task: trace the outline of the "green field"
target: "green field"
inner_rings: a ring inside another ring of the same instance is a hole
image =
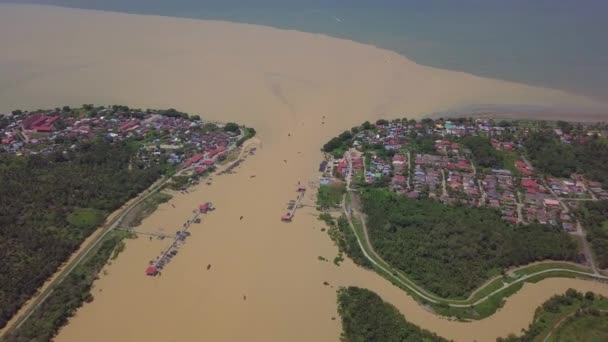
[[[577,342],[581,341],[592,342],[601,342],[608,341],[608,316],[604,314],[601,314],[597,316],[592,315],[581,317],[573,317],[567,320],[558,327],[549,338],[548,341],[561,342]]]
[[[340,183],[336,183],[328,185],[320,185],[317,196],[317,207],[321,210],[326,210],[339,207],[343,196],[346,191],[345,185]]]
[[[172,197],[172,195],[161,192],[158,192],[152,195],[151,195],[132,209],[123,219],[122,225],[126,227],[135,227],[141,224],[142,220],[147,217],[151,214],[157,209],[160,204],[168,202]]]
[[[106,212],[101,210],[90,208],[77,208],[71,213],[66,217],[68,222],[75,227],[83,229],[91,229],[96,227],[102,224],[107,214]]]

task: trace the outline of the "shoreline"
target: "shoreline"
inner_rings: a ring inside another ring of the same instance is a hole
[[[541,113],[550,117],[566,116],[574,111],[585,112],[583,121],[596,121],[595,117],[608,116],[608,100],[599,99],[582,94],[568,92],[564,90],[501,79],[490,78],[467,72],[453,69],[443,69],[418,63],[399,53],[373,44],[334,36],[324,33],[310,32],[265,25],[218,19],[201,19],[189,17],[178,17],[154,14],[144,14],[95,9],[88,9],[55,5],[39,4],[22,4],[10,3],[0,3],[0,8],[4,7],[16,9],[29,8],[35,10],[43,8],[59,11],[75,12],[67,14],[90,14],[121,17],[135,19],[151,19],[165,23],[173,21],[196,25],[201,23],[218,24],[224,26],[233,26],[239,29],[247,28],[256,30],[260,29],[264,30],[295,34],[343,44],[365,49],[372,49],[387,55],[389,62],[392,58],[404,60],[413,67],[434,71],[449,73],[455,75],[461,75],[478,80],[491,80],[510,87],[525,87],[531,90],[547,91],[559,95],[577,100],[578,104],[567,109],[557,109],[559,104],[527,104],[523,103],[507,105],[498,103],[486,102],[476,105],[467,104],[444,108],[440,111],[430,112],[421,117],[434,117],[443,113],[455,112],[454,116],[469,112],[489,112],[510,113],[498,115],[506,115],[513,114],[523,119],[528,115],[537,115]],[[5,111],[12,110],[6,107]]]
[[[80,341],[84,333],[92,340],[236,340],[253,338],[263,340],[338,340],[341,325],[330,317],[337,317],[335,289],[352,285],[369,288],[397,306],[411,322],[459,341],[475,337],[482,340],[518,331],[529,323],[534,311],[528,297],[544,299],[562,287],[597,288],[595,283],[570,281],[557,283],[545,281],[522,288],[495,316],[475,323],[456,323],[430,314],[403,291],[372,272],[362,270],[346,259],[339,267],[318,261],[318,255],[331,259],[338,251],[325,233],[315,211],[304,207],[288,225],[280,221],[286,202],[294,197],[296,182],[316,181],[321,144],[350,125],[383,117],[416,116],[477,103],[478,99],[505,104],[528,103],[589,104],[588,100],[555,91],[497,81],[417,65],[395,53],[324,36],[240,24],[174,19],[56,8],[46,12],[35,6],[17,9],[1,5],[0,25],[31,33],[19,41],[0,31],[0,42],[14,47],[0,58],[0,67],[23,60],[14,69],[10,83],[0,81],[0,103],[6,107],[52,107],[54,103],[129,103],[140,107],[161,108],[176,106],[188,112],[199,113],[207,120],[235,121],[257,129],[263,147],[234,174],[214,178],[212,185],[199,184],[191,194],[175,196],[142,222],[143,228],[173,230],[201,201],[211,201],[218,209],[193,231],[189,242],[160,278],[151,279],[142,274],[142,266],[157,253],[162,243],[140,239],[126,241],[126,248],[94,285],[95,301],[82,307],[57,336],[58,341]],[[66,39],[47,43],[59,35]],[[99,320],[114,328],[106,330]],[[305,204],[313,203],[307,194]]]
[[[415,61],[405,53],[400,52],[390,47],[381,46],[369,40],[357,40],[351,37],[336,35],[325,32],[310,31],[294,28],[284,27],[271,23],[258,23],[247,21],[239,21],[228,18],[198,17],[175,14],[175,15],[152,13],[145,13],[129,10],[123,11],[119,10],[77,7],[72,5],[41,4],[29,3],[21,4],[8,2],[4,5],[40,7],[48,7],[78,11],[99,12],[111,14],[119,14],[133,16],[142,16],[183,20],[196,21],[204,21],[222,23],[227,23],[237,25],[244,25],[258,27],[260,26],[283,31],[288,31],[323,36],[332,39],[347,41],[351,43],[364,45],[370,47],[380,50],[389,51],[398,55],[422,67],[424,67],[471,75],[481,78],[486,78],[514,84],[527,85],[533,87],[558,91],[567,94],[579,96],[608,105],[608,99],[578,92],[574,90],[555,88],[549,85],[536,84],[528,83],[524,80],[511,80],[504,78],[485,75],[469,70],[463,70],[447,67],[435,66],[419,61]],[[606,115],[606,110],[594,112],[594,116]],[[586,119],[583,121],[592,121],[595,119]]]

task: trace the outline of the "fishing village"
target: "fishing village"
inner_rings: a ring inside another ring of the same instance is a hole
[[[161,231],[155,232],[147,232],[130,229],[129,231],[138,235],[147,235],[151,241],[155,237],[161,240],[169,238],[171,242],[168,246],[163,249],[157,257],[151,260],[145,270],[145,275],[153,277],[162,275],[162,271],[173,258],[176,257],[180,249],[186,244],[187,240],[192,235],[192,225],[200,226],[203,222],[203,216],[210,213],[216,209],[212,202],[204,202],[192,211],[192,216],[183,223],[174,234],[166,234]],[[218,176],[235,173],[235,169],[239,167],[246,159],[249,156],[255,155],[257,148],[255,144],[240,149],[235,146],[230,146],[226,149],[222,149],[219,153],[226,152],[240,153],[233,161],[225,160],[224,166],[218,169],[212,168]],[[217,149],[205,154],[195,155],[184,163],[182,171],[200,173],[196,171],[198,168],[211,166],[215,164],[215,159],[212,159],[218,154]],[[186,187],[179,189],[179,194],[186,195],[192,192]],[[205,180],[205,185],[211,185],[213,180],[212,176],[208,175]],[[191,180],[190,184],[194,185],[199,184],[199,180]],[[175,208],[174,204],[170,205]],[[210,263],[207,268],[211,267]]]
[[[174,257],[178,254],[179,248],[185,244],[186,240],[191,234],[189,230],[192,224],[201,224],[201,214],[205,214],[214,209],[212,203],[208,202],[207,203],[201,204],[198,210],[194,210],[194,214],[193,217],[185,222],[182,229],[177,231],[172,242],[155,260],[151,260],[149,265],[146,269],[146,275],[151,276],[155,276],[159,274],[165,266]]]

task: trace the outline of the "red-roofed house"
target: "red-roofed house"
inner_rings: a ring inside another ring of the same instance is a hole
[[[289,213],[286,214],[281,217],[282,222],[283,221],[286,222],[291,222],[292,218],[291,214]]]
[[[146,270],[146,275],[151,276],[156,276],[158,273],[158,269],[154,266],[149,266]]]
[[[194,155],[187,161],[191,164],[195,163],[201,160],[204,156],[203,154],[196,154]]]
[[[194,154],[189,160],[188,159],[184,165],[184,167],[188,167],[195,163],[196,163],[201,160],[204,156],[203,154]]]
[[[199,206],[199,211],[204,214],[208,212],[210,209],[209,203],[204,203]]]
[[[207,157],[210,158],[212,158],[218,154],[226,150],[225,146],[218,146],[217,148],[210,152],[209,152]]]
[[[534,188],[534,189],[538,188],[538,184],[532,179],[522,179],[521,184],[523,187],[530,188]]]
[[[397,184],[401,185],[405,184],[406,179],[405,176],[401,175],[395,175],[392,180],[393,184]]]
[[[402,155],[395,155],[392,160],[393,164],[401,164],[405,163],[405,157]]]
[[[47,133],[52,131],[54,129],[50,126],[46,125],[41,125],[43,126],[39,126],[35,127],[35,130],[38,132]]]
[[[138,125],[138,122],[136,121],[130,121],[120,126],[120,131],[123,132],[135,129]]]

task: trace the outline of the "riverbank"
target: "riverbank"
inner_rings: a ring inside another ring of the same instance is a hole
[[[0,109],[97,102],[118,103],[128,102],[140,107],[167,108],[180,104],[182,110],[200,114],[203,119],[240,122],[256,129],[262,143],[255,155],[231,174],[213,177],[212,185],[200,184],[187,194],[178,194],[142,222],[141,228],[175,230],[199,203],[211,201],[218,209],[191,232],[190,240],[160,278],[148,278],[141,268],[163,248],[163,241],[143,239],[129,240],[122,255],[105,269],[93,289],[96,300],[80,309],[58,336],[56,341],[80,341],[84,335],[90,341],[243,340],[336,341],[340,334],[335,298],[337,286],[367,287],[398,308],[411,322],[454,340],[491,340],[527,326],[537,305],[564,286],[584,291],[598,289],[597,283],[575,280],[526,284],[499,312],[487,319],[472,323],[451,322],[433,315],[398,288],[376,274],[356,267],[347,259],[338,266],[317,260],[319,255],[333,256],[338,253],[317,219],[315,208],[303,207],[289,224],[279,221],[287,202],[294,197],[296,184],[316,180],[321,144],[347,127],[382,117],[408,117],[481,103],[550,105],[570,107],[599,105],[593,101],[561,92],[497,81],[420,66],[392,52],[324,36],[249,25],[30,6],[0,5],[0,43],[12,47],[0,56],[0,68],[9,72],[0,82]],[[303,203],[314,206],[314,199],[308,193]],[[13,32],[30,32],[25,37]]]
[[[484,319],[494,314],[503,306],[505,301],[519,291],[525,283],[536,283],[548,278],[574,278],[606,283],[608,277],[595,273],[589,268],[574,263],[549,261],[532,263],[527,265],[510,269],[505,275],[491,279],[476,289],[465,299],[457,299],[443,298],[431,293],[411,280],[402,272],[392,267],[375,252],[367,235],[365,223],[361,213],[343,203],[342,208],[352,234],[356,237],[356,241],[350,241],[348,249],[363,256],[366,260],[365,266],[373,269],[380,275],[395,285],[401,288],[418,301],[420,305],[430,307],[436,314],[463,321]],[[345,198],[356,195],[350,193],[345,195]],[[360,256],[356,258],[358,263],[363,261]]]

